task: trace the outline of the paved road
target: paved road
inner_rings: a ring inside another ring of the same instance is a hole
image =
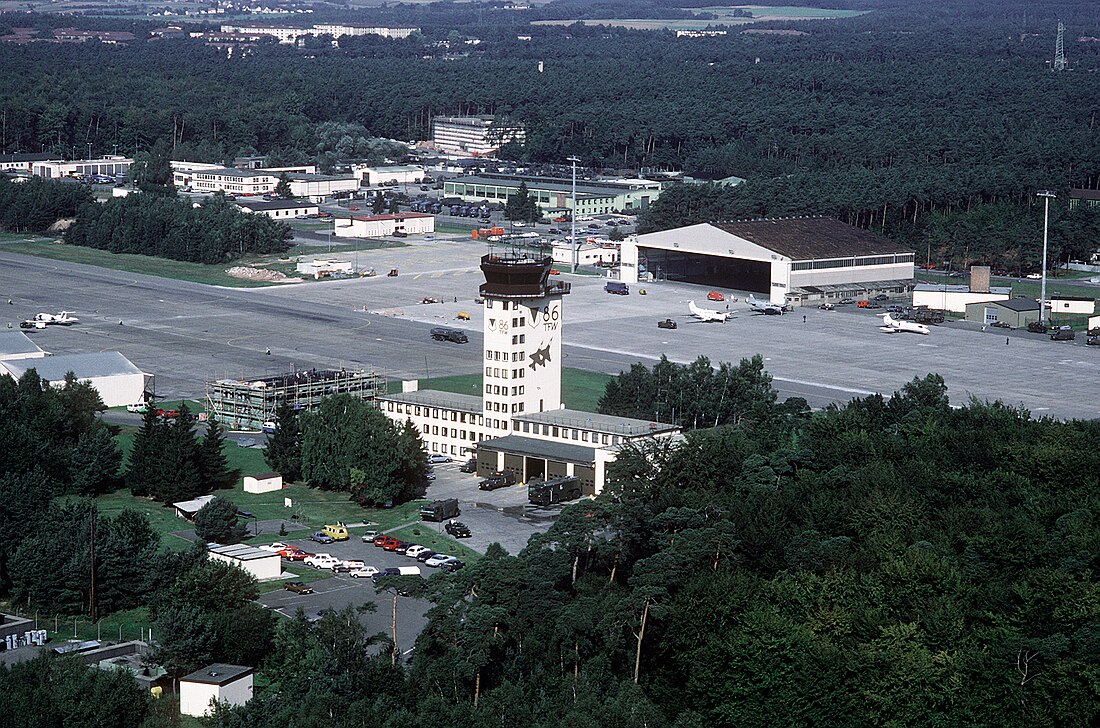
[[[400,248],[370,251],[367,263],[379,270],[399,267],[400,277],[317,282],[259,289],[218,288],[6,253],[0,244],[0,300],[13,299],[1,319],[13,324],[39,311],[75,310],[82,321],[77,327],[47,329],[31,334],[42,348],[57,353],[117,349],[156,378],[157,393],[164,397],[202,397],[204,379],[272,374],[298,368],[373,365],[398,379],[480,371],[480,310],[473,302],[481,277],[476,265],[484,247],[472,241],[439,238]],[[929,337],[881,334],[872,311],[811,309],[780,317],[752,316],[741,301],[730,304],[737,317],[725,324],[704,324],[685,316],[688,299],[701,304],[706,292],[694,286],[667,283],[647,285],[648,295],[608,296],[597,278],[567,275],[574,288],[566,303],[564,365],[615,373],[637,361],[651,362],[664,352],[675,361],[689,361],[703,353],[717,363],[761,353],[782,397],[803,396],[816,406],[873,392],[891,393],[915,376],[938,371],[946,377],[953,402],[962,403],[972,396],[1022,405],[1039,415],[1091,418],[1100,415],[1100,401],[1089,391],[1097,376],[1100,351],[1081,342],[1054,343],[1041,336],[984,332],[968,324],[937,327]],[[461,325],[471,336],[466,346],[429,340],[431,325],[454,324],[459,310],[471,312],[473,321]],[[657,319],[678,319],[679,330],[657,330]],[[423,296],[435,296],[449,303],[422,305]]]

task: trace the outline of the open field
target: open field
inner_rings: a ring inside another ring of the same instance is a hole
[[[567,26],[578,22],[584,25],[595,26],[601,25],[640,30],[700,30],[719,25],[746,25],[754,23],[772,21],[813,20],[825,20],[852,17],[864,14],[865,11],[784,6],[773,7],[754,5],[716,6],[690,9],[697,13],[709,13],[718,17],[711,19],[696,19],[688,18],[666,19],[577,19],[533,21],[532,25],[550,25]],[[741,17],[732,15],[732,10],[751,10],[753,17]]]

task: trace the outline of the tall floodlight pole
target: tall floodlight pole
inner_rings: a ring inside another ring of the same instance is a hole
[[[575,156],[569,156],[566,161],[571,162],[572,168],[572,178],[571,203],[572,207],[570,216],[571,222],[571,245],[572,255],[571,272],[576,273],[578,265],[578,248],[576,236],[576,219],[577,215],[576,192],[576,179],[577,163],[581,160]]]
[[[1046,321],[1046,300],[1048,241],[1049,201],[1056,198],[1056,193],[1046,190],[1037,192],[1037,196],[1044,198],[1044,216],[1042,265],[1040,309],[1040,321]]]

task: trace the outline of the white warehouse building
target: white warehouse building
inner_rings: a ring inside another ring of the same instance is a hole
[[[216,561],[220,561],[239,568],[248,573],[260,582],[278,579],[282,576],[281,558],[278,553],[263,550],[243,544],[219,545],[212,544],[208,548],[208,559]]]
[[[242,666],[217,663],[210,665],[185,676],[179,679],[179,701],[181,714],[196,717],[209,716],[213,711],[213,702],[235,706],[241,706],[253,698],[253,668]]]
[[[334,221],[334,233],[336,237],[346,237],[365,238],[391,236],[396,233],[409,234],[435,233],[435,217],[429,214],[417,213],[399,213],[364,216],[338,217]]]
[[[908,291],[914,275],[914,252],[882,236],[829,218],[805,217],[705,223],[631,237],[622,244],[620,280],[629,283],[652,279],[680,281],[762,294],[779,304],[839,299],[850,296]]]
[[[139,403],[145,401],[146,379],[149,375],[145,374],[118,351],[62,355],[0,361],[0,373],[6,373],[17,380],[30,369],[35,369],[40,378],[49,381],[53,387],[63,387],[66,374],[72,371],[78,381],[87,381],[97,390],[106,407],[113,407]]]

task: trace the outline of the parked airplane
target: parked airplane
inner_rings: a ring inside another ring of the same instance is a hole
[[[689,301],[689,310],[691,315],[699,319],[704,322],[724,322],[729,318],[730,313],[710,309],[706,309],[697,307],[694,301]]]
[[[58,314],[38,313],[32,321],[41,322],[50,325],[70,325],[79,322],[79,319],[71,315],[74,312],[68,311],[62,311]]]
[[[754,295],[750,294],[747,301],[754,312],[769,315],[781,315],[783,312],[783,306],[773,303],[769,301],[761,301],[756,299]]]
[[[926,325],[914,322],[903,320],[895,319],[888,313],[882,314],[883,320],[883,324],[880,328],[883,332],[890,333],[914,333],[927,335],[931,332]]]

